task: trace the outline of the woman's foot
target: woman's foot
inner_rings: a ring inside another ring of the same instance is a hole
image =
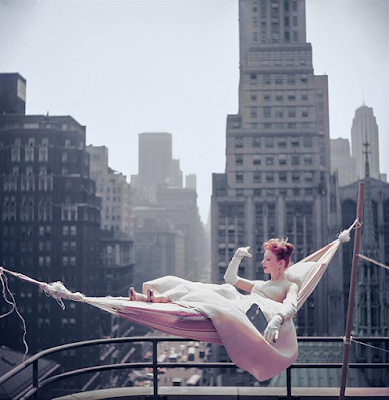
[[[135,291],[134,287],[130,287],[128,292],[128,296],[131,301],[148,301],[146,296],[142,294]]]
[[[150,302],[154,302],[155,298],[154,300],[154,293],[153,289],[148,288],[147,291],[147,301]]]

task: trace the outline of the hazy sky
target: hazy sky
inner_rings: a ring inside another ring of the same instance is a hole
[[[180,159],[184,174],[197,173],[199,205],[203,220],[207,219],[210,203],[212,172],[225,172],[225,137],[226,115],[238,112],[239,59],[238,54],[238,0],[62,1],[45,0],[37,1],[0,0],[0,72],[19,72],[27,81],[27,114],[71,115],[80,123],[87,126],[87,144],[108,146],[110,166],[128,176],[138,173],[138,133],[150,131],[162,131],[173,133],[173,156]],[[315,73],[329,75],[331,138],[350,138],[351,123],[356,109],[361,105],[364,92],[366,104],[374,109],[380,132],[381,171],[389,173],[389,156],[385,157],[389,143],[389,0],[307,0],[307,40],[312,43]]]

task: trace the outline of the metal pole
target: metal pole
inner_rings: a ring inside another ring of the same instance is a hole
[[[154,391],[153,396],[153,400],[158,400],[158,377],[157,358],[157,340],[153,340],[153,385]]]
[[[350,341],[353,324],[353,316],[355,295],[357,284],[357,277],[359,257],[358,256],[360,249],[361,235],[363,216],[364,194],[365,186],[365,182],[359,182],[359,188],[357,210],[357,218],[359,223],[356,227],[353,255],[351,275],[350,280],[350,285],[347,316],[346,331],[344,342],[344,352],[342,370],[339,400],[344,400],[347,377],[349,355],[351,342]]]
[[[39,385],[38,360],[38,359],[34,361],[32,367],[32,380],[33,388],[34,388],[38,389]],[[38,400],[38,390],[35,391],[33,398],[34,400]]]
[[[287,400],[292,400],[291,387],[291,367],[288,367],[286,371],[287,383]]]

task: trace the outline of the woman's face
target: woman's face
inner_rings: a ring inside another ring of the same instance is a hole
[[[264,272],[270,274],[274,274],[278,273],[280,269],[283,265],[282,261],[277,260],[277,256],[272,252],[268,250],[266,250],[264,254],[264,258],[262,262],[263,268],[264,268]]]

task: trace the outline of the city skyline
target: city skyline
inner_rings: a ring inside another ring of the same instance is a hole
[[[184,174],[195,173],[197,177],[200,210],[203,221],[207,219],[210,202],[212,173],[225,171],[225,130],[227,114],[235,114],[238,109],[237,95],[239,75],[238,20],[238,0],[177,2],[179,1],[70,2],[39,1],[31,2],[0,2],[0,38],[0,53],[3,57],[0,66],[1,72],[19,72],[27,81],[27,114],[71,115],[81,124],[87,126],[87,144],[108,146],[112,167],[128,176],[138,173],[138,134],[147,131],[166,131],[172,133],[174,140],[173,157],[180,159]],[[389,144],[389,122],[386,114],[388,90],[387,55],[389,39],[385,34],[389,3],[382,1],[323,1],[307,0],[307,38],[314,48],[313,60],[316,74],[327,73],[329,78],[330,138],[350,138],[352,119],[356,109],[364,102],[374,109],[380,133],[381,172],[389,172],[389,160],[385,159],[383,151]]]

